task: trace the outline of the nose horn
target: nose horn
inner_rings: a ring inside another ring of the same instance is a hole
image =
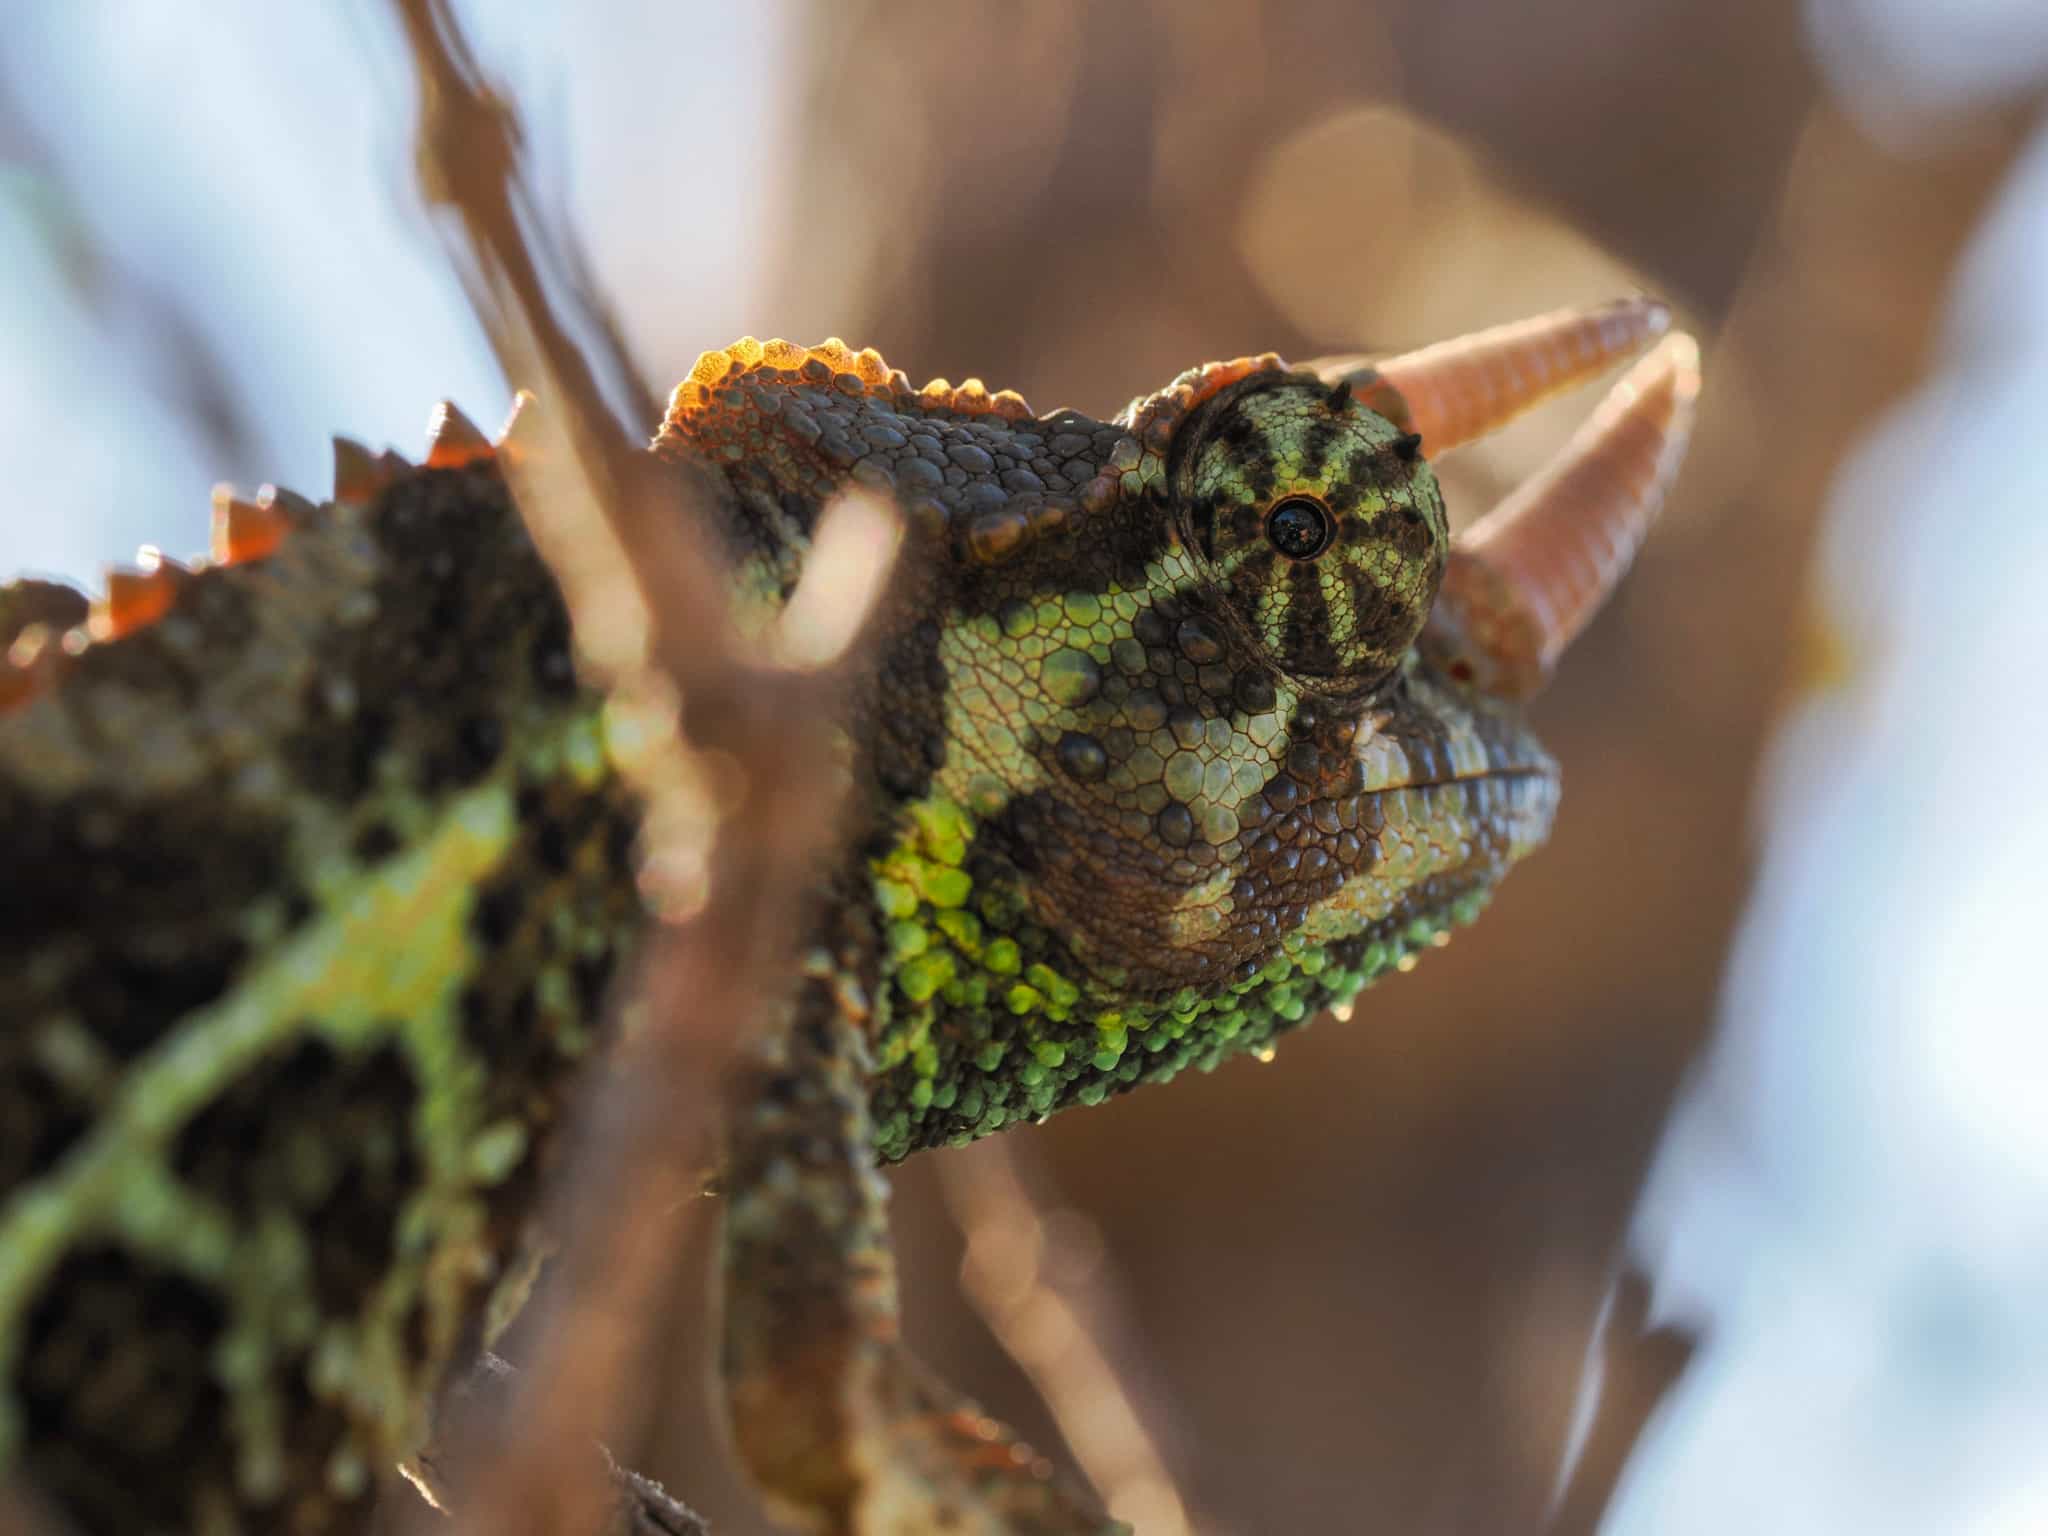
[[[1691,336],[1674,333],[1626,374],[1556,458],[1454,541],[1439,596],[1420,640],[1423,650],[1450,673],[1500,697],[1524,697],[1543,686],[1558,658],[1598,610],[1621,577],[1658,512],[1689,438],[1699,384],[1698,348]]]
[[[1307,364],[1331,385],[1349,381],[1356,396],[1364,403],[1422,437],[1424,451],[1433,457],[1490,432],[1547,398],[1586,382],[1636,352],[1670,328],[1670,312],[1662,302],[1646,297],[1636,297],[1593,308],[1562,310],[1471,334],[1391,358],[1332,357]]]

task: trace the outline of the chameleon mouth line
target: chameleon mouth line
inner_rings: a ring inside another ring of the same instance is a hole
[[[1380,794],[1403,790],[1423,789],[1490,780],[1507,780],[1530,779],[1555,780],[1558,776],[1555,769],[1537,766],[1520,765],[1506,768],[1490,768],[1467,774],[1457,774],[1423,780],[1398,782],[1379,786],[1367,793]]]

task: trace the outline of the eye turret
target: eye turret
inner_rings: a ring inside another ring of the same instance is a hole
[[[1277,668],[1308,689],[1340,693],[1366,690],[1392,672],[1421,630],[1442,579],[1450,540],[1435,476],[1420,454],[1420,440],[1358,402],[1344,384],[1334,388],[1297,376],[1255,382],[1240,392],[1220,396],[1187,424],[1176,450],[1175,493],[1184,532],[1237,620]]]

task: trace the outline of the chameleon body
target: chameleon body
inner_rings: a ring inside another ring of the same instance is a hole
[[[1455,551],[1407,396],[1371,367],[1290,368],[1271,356],[1197,368],[1107,423],[967,385],[913,387],[871,352],[748,341],[706,356],[676,393],[653,452],[710,501],[747,621],[767,626],[800,580],[823,507],[848,483],[883,491],[903,509],[916,557],[877,622],[876,666],[847,708],[856,768],[853,839],[774,1030],[749,1049],[727,1165],[727,1373],[740,1448],[788,1513],[818,1530],[1099,1531],[1104,1522],[901,1358],[875,1165],[1258,1050],[1443,938],[1548,831],[1558,775],[1509,699],[1475,685],[1474,617],[1424,633]],[[14,866],[0,900],[0,1456],[87,1533],[361,1530],[387,1470],[420,1447],[443,1373],[479,1343],[478,1312],[512,1260],[565,1100],[642,919],[633,852],[638,810],[614,764],[605,701],[577,680],[567,613],[509,495],[500,458],[458,417],[445,417],[422,466],[340,445],[334,499],[222,503],[213,566],[120,577],[98,605],[41,582],[0,593],[0,831]],[[1577,378],[1653,329],[1640,305],[1620,331],[1562,371]]]

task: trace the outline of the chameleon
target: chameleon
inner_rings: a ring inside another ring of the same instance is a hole
[[[1247,357],[1195,367],[1105,422],[969,382],[914,385],[871,350],[748,339],[705,355],[675,392],[649,451],[684,503],[704,506],[743,621],[765,631],[792,596],[831,498],[863,486],[897,508],[912,555],[873,621],[875,656],[845,709],[853,786],[845,857],[823,874],[795,973],[737,1066],[722,1166],[723,1380],[737,1450],[778,1515],[813,1532],[1103,1532],[1108,1517],[901,1350],[880,1168],[1274,1044],[1445,941],[1551,828],[1560,772],[1526,725],[1525,705],[1626,569],[1682,457],[1698,386],[1697,349],[1652,299],[1558,312],[1387,359]],[[647,921],[635,859],[640,817],[605,696],[580,676],[569,614],[522,521],[506,472],[530,446],[519,412],[496,442],[444,403],[420,464],[339,438],[331,497],[216,492],[209,556],[113,570],[99,596],[29,579],[0,591],[0,1192],[0,1465],[83,1533],[327,1536],[366,1529],[389,1469],[420,1451],[441,1383],[480,1343],[478,1316],[521,1253],[574,1081],[600,1048],[606,1003]],[[1432,459],[1632,357],[1638,358],[1556,460],[1454,539]]]

